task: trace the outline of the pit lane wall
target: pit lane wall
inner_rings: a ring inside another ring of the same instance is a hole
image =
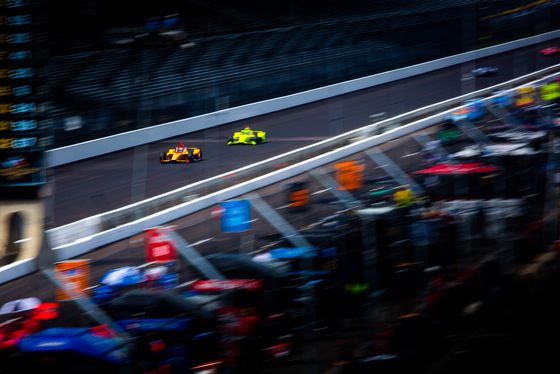
[[[54,167],[148,143],[237,121],[337,96],[448,67],[516,49],[533,45],[560,37],[560,30],[551,32],[490,47],[448,57],[416,65],[324,87],[278,98],[223,110],[207,114],[128,132],[55,149],[46,152],[46,162],[48,167]]]

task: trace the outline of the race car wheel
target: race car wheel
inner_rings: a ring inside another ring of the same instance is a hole
[[[164,152],[160,152],[160,162],[161,162],[165,159],[166,155]]]
[[[201,161],[202,159],[202,151],[200,151],[199,150],[198,157],[197,161]]]
[[[233,144],[233,139],[231,136],[228,140],[228,143],[227,144],[229,145]]]
[[[187,158],[187,162],[192,162],[193,160],[193,150],[191,149],[188,150]]]

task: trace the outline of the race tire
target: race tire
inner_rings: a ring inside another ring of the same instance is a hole
[[[191,149],[189,149],[187,155],[187,162],[192,162],[193,160],[193,150]]]
[[[160,162],[161,162],[165,159],[166,155],[164,152],[160,152]]]
[[[198,159],[195,161],[201,161],[202,159],[202,151],[199,151],[198,155]]]
[[[231,136],[228,140],[228,143],[227,144],[229,145],[233,144],[233,139]]]

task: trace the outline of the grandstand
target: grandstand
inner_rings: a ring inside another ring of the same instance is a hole
[[[228,2],[190,0],[184,3],[164,2],[165,6],[156,7],[151,1],[143,2],[134,9],[126,8],[114,10],[114,15],[92,27],[90,22],[84,22],[84,27],[71,34],[63,27],[55,27],[52,35],[50,67],[50,83],[54,97],[52,114],[56,124],[56,147],[141,127],[152,125],[340,82],[465,51],[476,47],[476,32],[465,39],[466,26],[476,30],[476,16],[495,13],[513,7],[512,2],[468,0],[408,2],[400,1],[357,1],[348,4],[333,0],[319,3],[315,1],[291,2],[275,8],[252,1]],[[82,131],[65,131],[65,120],[78,117]],[[102,0],[95,17],[102,17],[103,12],[108,12],[108,6]],[[465,11],[472,12],[467,18]]]

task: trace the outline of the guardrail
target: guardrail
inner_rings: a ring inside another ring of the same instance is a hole
[[[54,167],[73,162],[176,136],[217,126],[317,101],[425,73],[539,43],[560,37],[560,29],[556,31],[452,56],[387,72],[336,84],[283,97],[223,110],[207,114],[128,132],[55,149],[46,152],[46,161],[47,167]]]
[[[465,101],[472,98],[488,98],[496,89],[529,84],[538,85],[540,81],[556,78],[560,69],[559,65],[485,89],[412,111],[335,137],[297,150],[196,183],[147,200],[46,231],[50,245],[56,252],[56,259],[61,260],[77,256],[109,243],[137,234],[150,227],[160,225],[251,191],[283,180],[383,143],[431,126],[441,121]],[[263,175],[280,161],[288,166]],[[393,129],[376,136],[380,124]],[[228,176],[227,182],[223,177]]]

